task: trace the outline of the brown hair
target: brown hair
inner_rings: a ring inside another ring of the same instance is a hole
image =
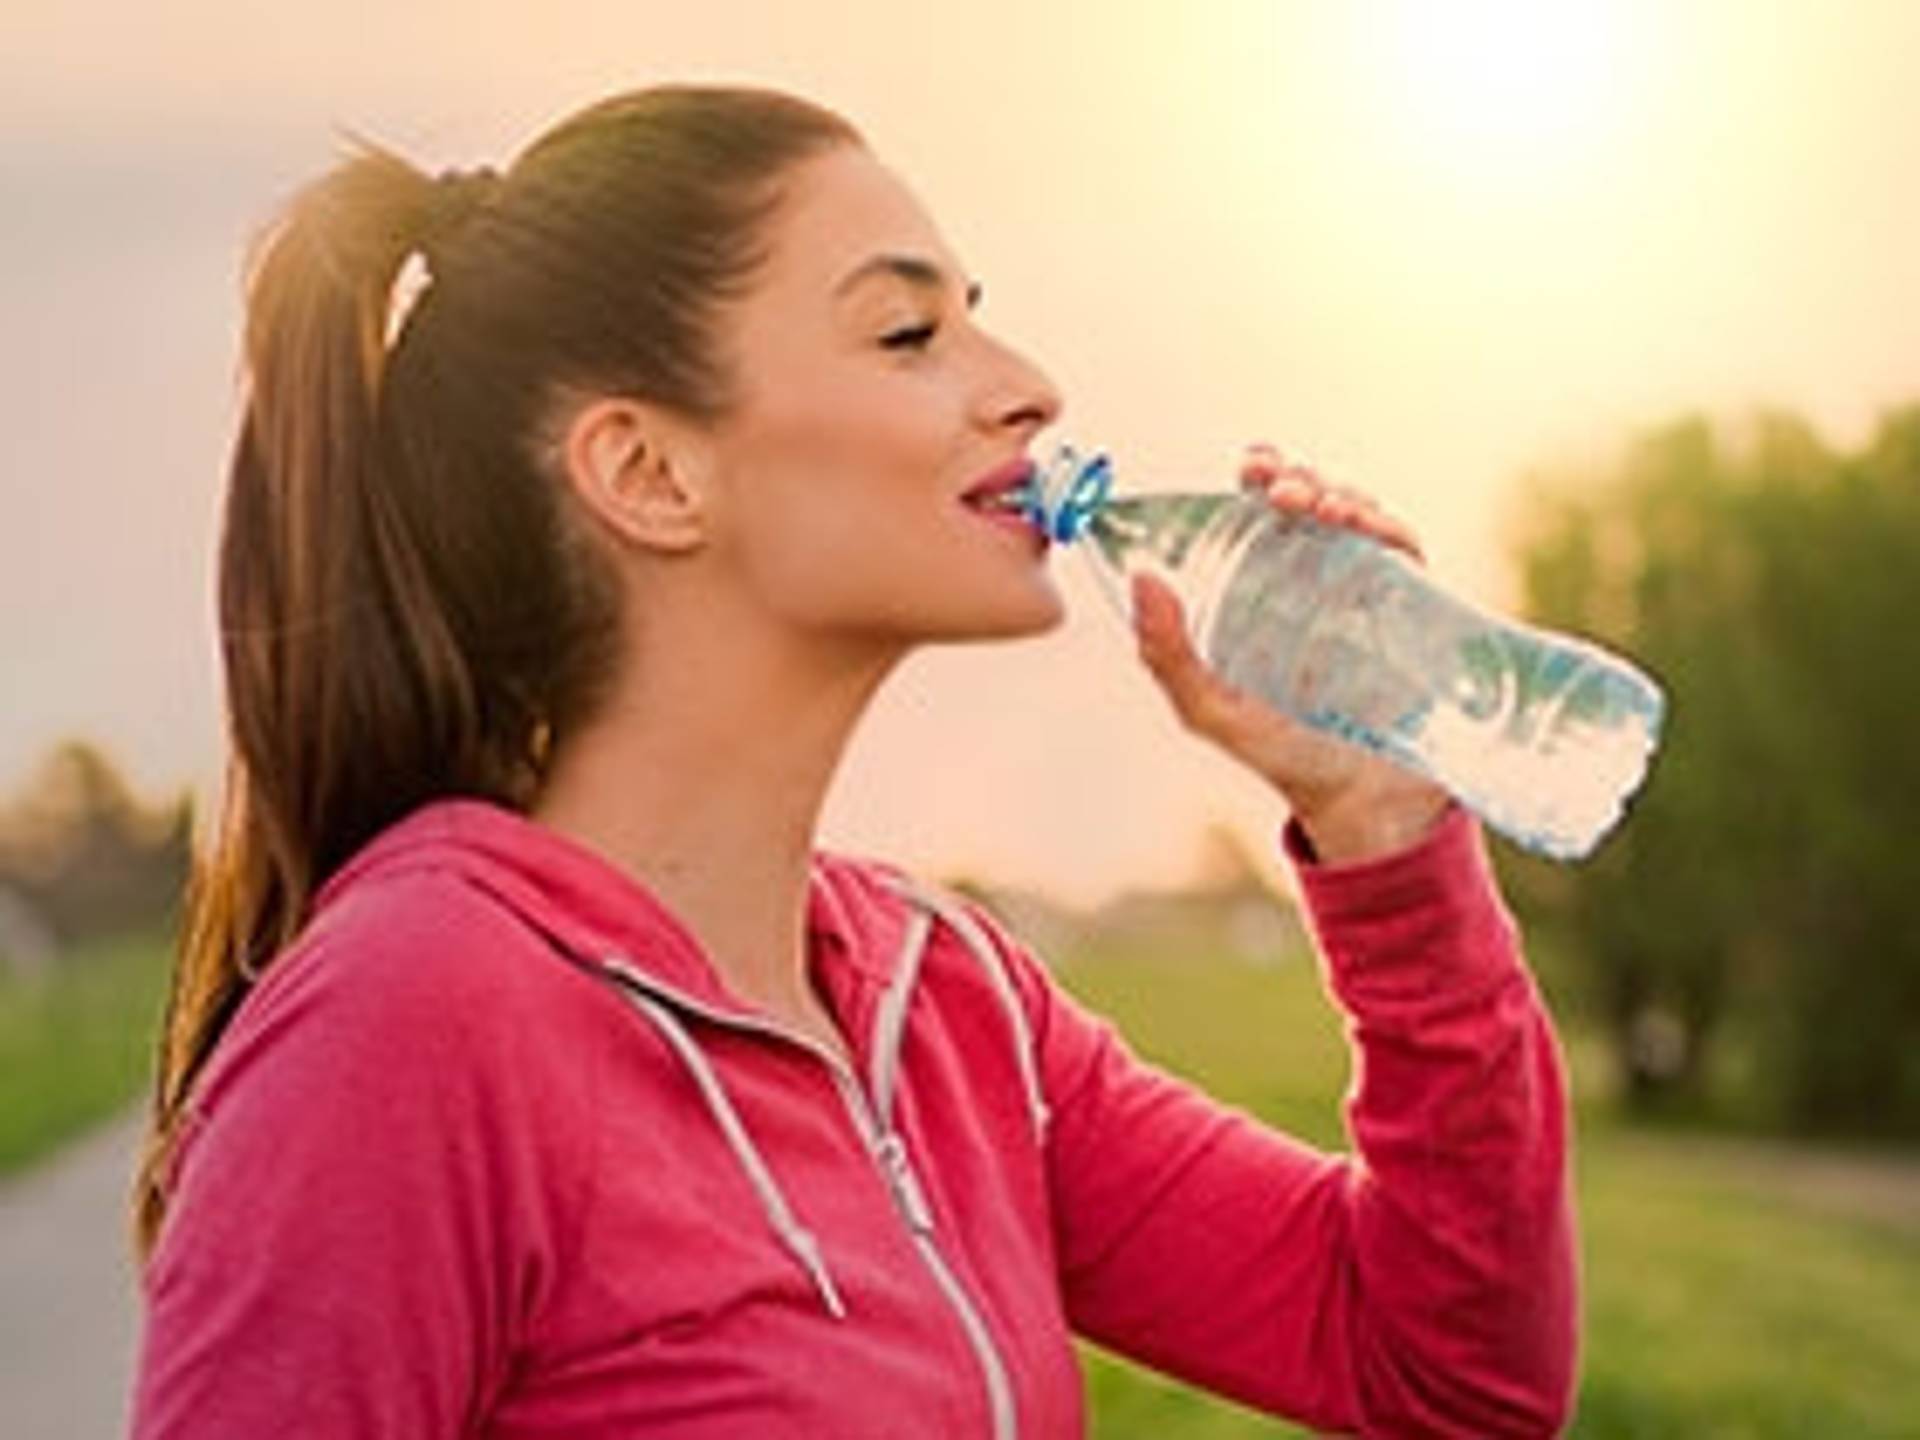
[[[191,1087],[253,980],[304,924],[314,893],[346,858],[381,829],[431,797],[469,794],[524,808],[538,786],[549,744],[592,712],[615,668],[618,605],[612,574],[557,475],[548,436],[582,395],[630,395],[709,423],[729,412],[732,386],[711,335],[719,307],[751,283],[784,170],[812,153],[861,138],[840,116],[775,91],[668,85],[608,98],[566,119],[526,148],[503,176],[486,170],[434,179],[369,141],[298,192],[248,251],[241,416],[225,500],[217,586],[229,740],[224,799],[207,849],[197,859],[157,1054],[150,1128],[134,1189],[134,1245],[143,1263],[157,1242]],[[416,251],[432,273],[389,338],[395,280]]]

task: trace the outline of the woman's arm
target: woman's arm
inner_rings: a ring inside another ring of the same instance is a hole
[[[1319,1427],[1368,1435],[1551,1436],[1566,1422],[1575,1367],[1577,1301],[1563,1069],[1555,1038],[1489,874],[1476,823],[1456,810],[1414,848],[1358,865],[1329,867],[1306,864],[1298,828],[1288,830],[1333,993],[1349,1017],[1359,1054],[1346,1115],[1356,1154],[1322,1154],[1215,1102],[1133,1057],[1111,1027],[1084,1012],[1016,948],[1010,951],[1033,1012],[1045,1086],[1053,1111],[1048,1163],[1062,1285],[1073,1325],[1092,1339],[1221,1393]]]
[[[1538,1436],[1554,1433],[1567,1416],[1577,1340],[1564,1071],[1553,1032],[1488,869],[1478,827],[1429,781],[1306,727],[1220,679],[1192,648],[1173,591],[1143,575],[1133,586],[1139,654],[1185,728],[1251,769],[1283,797],[1294,817],[1286,832],[1335,997],[1348,1014],[1358,1054],[1348,1120],[1356,1155],[1328,1157],[1266,1130],[1132,1059],[1116,1036],[1057,995],[1042,990],[1048,1093],[1058,1115],[1050,1160],[1062,1277],[1073,1319],[1095,1338],[1227,1393],[1316,1424],[1381,1435]],[[1239,477],[1278,508],[1362,532],[1419,557],[1418,541],[1370,500],[1253,446]]]

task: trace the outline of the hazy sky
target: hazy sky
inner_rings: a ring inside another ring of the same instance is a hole
[[[69,3],[11,7],[0,36],[0,788],[11,788],[55,737],[76,731],[106,742],[148,790],[210,782],[219,742],[210,596],[215,507],[230,434],[241,247],[283,194],[333,157],[341,128],[372,134],[432,167],[504,161],[543,126],[599,95],[663,79],[735,79],[787,86],[845,111],[913,185],[988,293],[981,319],[1039,357],[1066,394],[1061,434],[1112,449],[1125,479],[1156,488],[1223,484],[1244,441],[1290,443],[1378,494],[1418,526],[1441,578],[1490,603],[1508,597],[1503,531],[1517,479],[1533,464],[1587,455],[1681,409],[1787,405],[1851,446],[1887,406],[1920,398],[1920,5],[1886,2],[1572,3],[992,0],[964,4],[741,0],[433,4]],[[1179,878],[1216,815],[1264,844],[1281,816],[1277,799],[1180,732],[1073,563],[1065,577],[1075,621],[1042,641],[922,655],[898,675],[848,758],[824,838],[928,868],[1045,884],[1083,901],[1131,880]]]

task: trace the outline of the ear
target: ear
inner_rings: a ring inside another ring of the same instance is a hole
[[[710,533],[710,495],[704,484],[699,446],[690,429],[658,409],[625,397],[594,397],[579,407],[567,423],[561,448],[566,477],[589,514],[621,541],[655,552],[684,553],[705,545]]]

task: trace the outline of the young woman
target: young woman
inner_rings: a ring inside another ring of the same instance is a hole
[[[430,178],[371,146],[299,194],[250,274],[245,401],[225,513],[220,602],[233,752],[223,824],[197,879],[160,1057],[152,1141],[136,1206],[147,1310],[133,1425],[139,1437],[1078,1436],[1085,1429],[1075,1333],[1276,1414],[1362,1435],[1545,1436],[1567,1416],[1577,1328],[1563,1081],[1557,1046],[1470,819],[1424,782],[1298,727],[1217,682],[1185,642],[1168,591],[1140,589],[1139,652],[1188,729],[1235,755],[1291,809],[1283,837],[1358,1048],[1352,1157],[1316,1153],[1143,1064],[986,913],[883,863],[819,850],[814,827],[841,752],[878,686],[916,645],[1042,633],[1062,618],[1040,537],[980,502],[1014,481],[1061,402],[1042,372],[971,318],[977,293],[926,211],[843,120],[795,98],[739,88],[662,87],[600,102],[539,138],[506,171]],[[1255,447],[1242,482],[1411,549],[1393,521]],[[416,250],[431,275],[407,308],[391,292]]]

